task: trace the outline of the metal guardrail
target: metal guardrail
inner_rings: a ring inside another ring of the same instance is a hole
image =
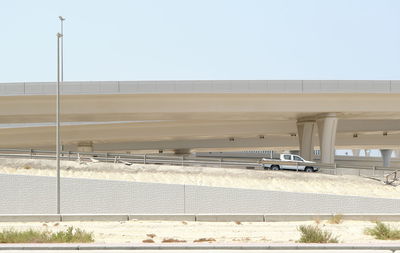
[[[199,166],[241,168],[251,169],[262,168],[262,165],[258,159],[244,158],[223,158],[201,157],[180,156],[149,154],[136,154],[89,152],[60,151],[61,160],[70,160],[78,161],[82,163],[94,162],[121,163],[128,165],[135,163],[140,164],[162,164],[184,166]],[[388,173],[392,173],[400,169],[396,167],[363,166],[340,164],[313,163],[313,167],[319,168],[319,172],[334,175],[354,175],[371,177],[375,177],[380,180],[384,181]],[[55,160],[55,151],[32,149],[0,149],[0,157],[13,158],[42,159]],[[287,162],[276,160],[273,164],[287,164]],[[298,162],[300,163],[290,163],[298,166],[310,164]]]
[[[129,165],[133,163],[146,164],[164,164],[186,166],[194,165],[201,166],[215,166],[219,167],[230,166],[234,166],[252,168],[261,167],[258,163],[253,161],[231,160],[212,158],[188,158],[184,156],[169,156],[163,155],[163,156],[151,154],[141,154],[137,155],[113,153],[104,153],[74,152],[62,151],[60,154],[60,160],[76,160],[82,163],[89,162],[123,163]],[[0,149],[0,157],[13,158],[44,159],[55,160],[55,152],[53,151],[29,149],[28,150],[16,149]]]

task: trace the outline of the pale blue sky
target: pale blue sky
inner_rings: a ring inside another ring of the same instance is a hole
[[[56,34],[59,29],[58,15],[64,15],[67,19],[65,23],[65,80],[162,80],[197,79],[400,79],[400,1],[392,0],[243,0],[173,0],[143,1],[113,0],[106,1],[92,0],[0,0],[0,82],[33,81],[54,81],[56,77]]]

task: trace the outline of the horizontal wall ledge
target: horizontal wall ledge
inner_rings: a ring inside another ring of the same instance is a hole
[[[264,215],[260,214],[199,214],[197,215],[196,216],[196,221],[218,222],[236,222],[234,221],[241,222],[263,222],[264,220]]]
[[[41,214],[4,214],[0,215],[0,222],[39,222],[37,221],[44,222],[57,222],[61,221],[61,215]]]
[[[136,214],[132,215],[129,215],[129,220],[153,220],[172,221],[196,221],[196,215],[192,214]]]
[[[335,215],[340,215],[343,220],[366,221],[400,221],[400,213],[396,214],[381,214],[377,213],[363,214],[325,214],[320,214],[63,214],[59,215],[45,214],[4,214],[0,215],[0,222],[49,222],[72,221],[126,221],[130,220],[167,221],[187,221],[210,222],[275,222],[298,221],[327,220],[331,219]]]
[[[61,220],[64,221],[128,221],[129,217],[127,214],[67,214],[63,215],[61,215]]]

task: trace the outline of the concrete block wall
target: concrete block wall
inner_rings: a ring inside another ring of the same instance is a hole
[[[269,191],[187,185],[163,184],[105,180],[61,178],[61,212],[69,214],[87,213],[102,214],[110,213],[125,214],[221,214],[225,213],[240,214],[256,213],[260,214],[281,213],[312,213],[316,214],[321,213],[386,213],[391,214],[400,212],[400,199],[391,199],[321,194]],[[0,174],[0,214],[54,214],[56,210],[56,179],[52,177]]]

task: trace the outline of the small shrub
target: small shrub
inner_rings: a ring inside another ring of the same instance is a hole
[[[60,231],[56,233],[51,235],[51,240],[55,242],[64,243],[68,243],[87,242],[92,242],[94,241],[92,233],[88,233],[83,230],[78,229],[80,228],[74,229],[72,226],[67,228],[67,231]]]
[[[320,218],[319,217],[315,217],[317,218],[314,218],[314,220],[316,224],[320,224],[321,222]]]
[[[373,236],[377,239],[380,240],[400,240],[400,230],[392,228],[388,225],[381,222],[377,222],[376,226],[373,228],[369,228],[365,229],[365,234]]]
[[[156,237],[156,235],[154,234],[146,234],[146,236],[152,238]]]
[[[213,238],[201,238],[193,241],[194,243],[203,242],[214,242],[217,240]]]
[[[3,230],[0,234],[0,243],[86,243],[94,241],[92,234],[79,229],[75,229],[75,231],[73,227],[68,227],[66,231],[61,231],[56,233],[52,233],[48,231],[37,231],[32,229],[25,231],[17,231],[13,229]]]
[[[41,232],[32,230],[32,229],[25,231],[20,232],[13,229],[9,229],[7,230],[3,230],[0,234],[0,243],[44,243],[48,242],[49,238],[49,233],[47,232]]]
[[[182,221],[182,224],[187,225],[188,223],[186,221]]]
[[[163,239],[162,243],[183,243],[187,242],[185,240],[181,240],[172,238],[167,238]]]
[[[331,232],[321,230],[318,226],[307,225],[309,226],[302,225],[297,229],[301,232],[301,236],[298,242],[303,243],[338,243],[338,239],[335,237],[333,237]]]
[[[338,224],[342,223],[343,219],[343,215],[339,214],[335,214],[337,215],[333,215],[329,221],[330,224]]]
[[[235,221],[235,224],[239,225],[243,224],[239,221]]]

